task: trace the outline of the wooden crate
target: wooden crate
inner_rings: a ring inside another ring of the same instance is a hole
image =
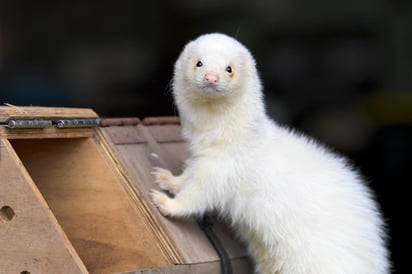
[[[155,187],[151,173],[152,166],[162,166],[179,174],[183,162],[187,156],[185,145],[180,135],[180,126],[177,118],[149,118],[142,121],[136,118],[102,120],[99,126],[75,124],[59,128],[57,121],[65,120],[70,121],[75,120],[98,121],[98,116],[90,109],[80,109],[21,107],[0,107],[0,273],[36,274],[41,273],[220,273],[220,261],[214,249],[195,221],[191,220],[175,220],[162,217],[149,200],[148,189]],[[244,247],[232,238],[232,233],[225,224],[216,221],[212,228],[224,245],[232,261],[233,273],[251,273],[252,269]],[[11,128],[20,121],[29,121],[21,128]]]

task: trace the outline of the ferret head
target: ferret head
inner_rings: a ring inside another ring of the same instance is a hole
[[[214,33],[203,35],[187,44],[175,65],[174,86],[174,93],[191,93],[191,95],[187,94],[183,96],[193,96],[205,98],[215,98],[238,92],[246,85],[248,80],[257,78],[255,74],[255,63],[253,58],[247,49],[240,43],[236,40],[223,34]]]

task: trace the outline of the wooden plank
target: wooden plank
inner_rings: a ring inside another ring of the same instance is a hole
[[[56,108],[44,107],[22,106],[13,106],[0,106],[0,121],[6,121],[11,118],[18,118],[22,119],[27,118],[42,118],[46,117],[65,118],[97,118],[98,116],[93,110],[85,108]]]
[[[0,126],[0,136],[9,139],[25,139],[42,138],[40,139],[47,138],[71,138],[92,137],[95,133],[94,128],[63,128],[61,129],[53,127],[40,129],[11,129],[4,127]]]
[[[135,127],[131,126],[111,126],[105,128],[105,132],[106,132],[113,143],[117,145],[118,144],[126,144],[141,143],[145,143],[147,142],[144,136],[143,136],[137,131]]]
[[[10,145],[6,139],[0,138],[0,211],[3,216],[0,220],[0,273],[88,273],[85,267],[61,228],[53,214],[51,214],[47,204]],[[9,214],[5,214],[4,208],[8,208]]]
[[[180,133],[180,125],[177,125],[173,124],[171,125],[157,125],[147,126],[148,129],[155,140],[160,143],[180,142],[184,141]]]
[[[123,273],[117,273],[120,274],[166,274],[164,273],[171,274],[194,274],[192,273],[200,274],[204,274],[221,273],[220,265],[220,261],[214,261],[212,262],[203,263],[188,265],[178,265],[170,267],[154,269],[149,269],[140,271]],[[246,258],[239,258],[232,260],[232,272],[238,274],[248,274],[253,273],[252,263]]]
[[[95,143],[91,138],[76,139],[15,140],[11,141],[26,167],[82,260],[91,273],[108,273],[134,270],[139,269],[164,267],[172,264],[165,256],[160,247],[155,236],[145,223],[144,217],[132,202],[115,172]]]
[[[143,119],[143,124],[147,126],[152,125],[180,125],[180,121],[179,117],[175,116],[161,116],[157,117],[147,117]]]
[[[138,118],[128,117],[125,118],[107,118],[101,119],[100,124],[101,127],[122,126],[132,126],[141,123],[140,119]]]
[[[212,228],[214,232],[219,239],[222,244],[227,252],[230,258],[235,259],[244,258],[249,261],[249,264],[252,265],[252,262],[247,251],[246,245],[237,239],[236,239],[234,231],[231,229],[227,223],[215,217],[216,218],[212,218],[213,225]],[[238,272],[233,272],[236,273]]]

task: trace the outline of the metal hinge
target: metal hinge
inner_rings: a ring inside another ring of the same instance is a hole
[[[52,120],[50,119],[10,119],[6,122],[0,123],[0,126],[6,127],[12,129],[24,129],[45,128],[51,127],[64,128],[76,128],[91,127],[95,127],[99,125],[99,118],[67,118],[65,119]]]

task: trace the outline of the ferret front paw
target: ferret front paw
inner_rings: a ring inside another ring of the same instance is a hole
[[[173,174],[168,170],[158,167],[154,167],[152,170],[152,174],[155,178],[155,183],[158,184],[161,189],[164,190],[168,191],[174,194],[178,192],[182,183],[177,177],[173,176]]]
[[[159,209],[160,213],[164,216],[169,216],[171,215],[170,208],[168,205],[170,200],[171,200],[166,194],[156,190],[152,189],[151,189],[149,193],[151,199],[154,205]]]

